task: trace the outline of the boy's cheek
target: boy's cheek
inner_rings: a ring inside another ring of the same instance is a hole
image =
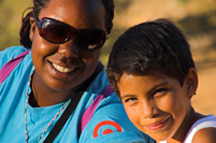
[[[140,116],[142,115],[137,111],[139,110],[135,107],[128,107],[124,105],[126,112],[128,117],[135,126],[138,126],[139,124],[139,119],[141,119]]]

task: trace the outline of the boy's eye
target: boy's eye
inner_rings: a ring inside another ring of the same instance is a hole
[[[154,93],[153,95],[157,97],[158,96],[162,96],[166,94],[167,89],[163,88],[159,88],[161,89],[157,89]]]
[[[125,99],[124,103],[125,101],[125,103],[129,102],[133,102],[137,100],[137,98],[127,98],[129,99]]]

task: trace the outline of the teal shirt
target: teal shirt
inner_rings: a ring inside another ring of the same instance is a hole
[[[119,99],[114,93],[101,100],[88,124],[86,125],[78,140],[78,126],[84,112],[91,104],[96,97],[104,91],[105,87],[109,84],[107,80],[106,74],[103,70],[96,78],[87,89],[84,93],[80,101],[75,110],[69,118],[64,126],[54,141],[54,142],[67,143],[69,142],[74,143],[80,142],[81,143],[130,143],[134,142],[145,143],[150,143],[154,141],[148,136],[142,133],[131,123],[126,114],[122,104]],[[25,143],[25,112],[24,112],[26,101],[26,94],[28,86],[28,79],[34,68],[31,59],[31,50],[5,80],[0,86],[0,143]],[[61,103],[56,105],[45,107],[36,107],[27,106],[27,122],[29,133],[29,143],[34,143],[55,115],[60,109],[64,103]],[[6,62],[15,57],[27,49],[23,48],[25,47],[18,46],[12,47],[0,52],[0,69],[4,66]],[[51,130],[54,125],[61,115],[53,122],[53,123],[41,139],[40,142],[44,140]],[[120,125],[121,131],[118,130]],[[113,122],[116,124],[109,124]]]

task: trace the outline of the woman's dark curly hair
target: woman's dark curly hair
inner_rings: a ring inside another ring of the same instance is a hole
[[[38,16],[41,10],[41,9],[46,8],[50,0],[33,0],[33,7],[27,9],[32,9],[32,11],[27,14],[22,20],[22,25],[20,31],[20,44],[29,49],[31,48],[32,43],[30,39],[29,38],[31,24],[30,26],[30,16],[31,18],[34,12],[34,15]],[[106,31],[108,34],[110,33],[113,26],[114,10],[114,1],[112,0],[101,0],[101,1],[104,6],[106,12],[104,17],[105,21],[105,27]]]

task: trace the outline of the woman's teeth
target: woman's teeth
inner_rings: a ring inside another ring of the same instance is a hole
[[[52,64],[53,66],[57,71],[62,72],[64,73],[73,71],[75,69],[73,68],[65,68],[53,63]]]

